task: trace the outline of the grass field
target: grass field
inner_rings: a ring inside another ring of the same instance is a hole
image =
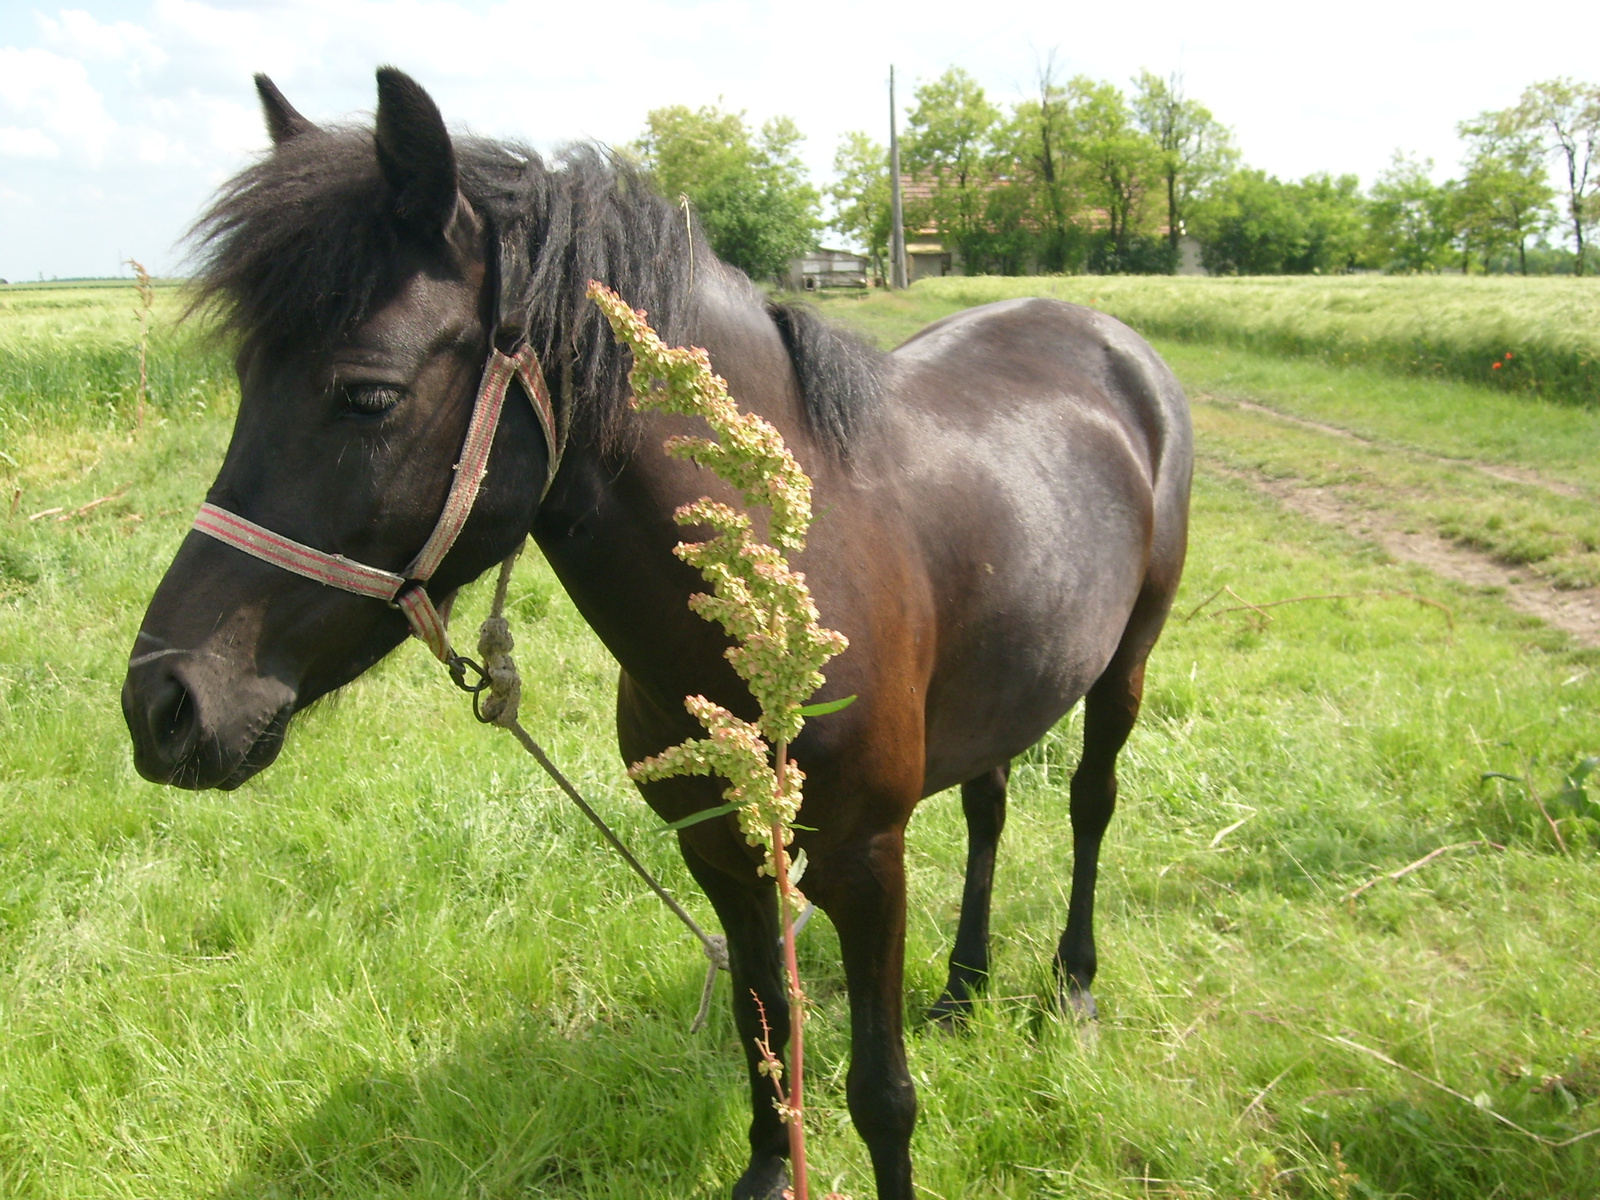
[[[923,281],[914,290],[918,302],[934,301],[960,307],[1023,295],[1044,294],[1102,308],[1151,336],[1239,348],[1271,355],[1311,356],[1327,362],[1460,380],[1592,407],[1600,404],[1600,281],[1586,279],[1436,276],[1399,277],[1375,276],[1215,278],[1077,276],[1050,278],[953,277]]]
[[[52,430],[95,423],[110,427],[134,410],[138,381],[138,300],[132,285],[95,280],[76,285],[0,285],[0,438],[16,436],[30,429]],[[183,303],[179,287],[162,281],[156,288],[149,367],[149,390],[162,412],[189,410],[208,403],[232,382],[231,360],[223,348],[208,341],[199,325],[179,324]]]
[[[1066,780],[1076,756],[1075,714],[1018,763],[997,885],[994,987],[963,1037],[918,1028],[909,1048],[923,1110],[913,1148],[929,1197],[1591,1197],[1600,1165],[1600,1127],[1599,823],[1554,800],[1567,770],[1600,748],[1600,653],[1508,608],[1500,595],[1394,561],[1366,540],[1290,513],[1251,480],[1326,473],[1354,499],[1426,524],[1440,503],[1493,505],[1437,459],[1492,461],[1580,490],[1600,487],[1600,414],[1476,388],[1190,342],[1161,343],[1197,403],[1201,457],[1190,568],[1172,625],[1152,660],[1146,715],[1129,746],[1101,884],[1101,1022],[1088,1038],[1041,1006],[1066,901]],[[744,1087],[723,988],[708,1031],[688,1037],[704,960],[667,914],[601,851],[587,826],[501,736],[479,727],[423,650],[412,645],[300,720],[278,765],[237,792],[189,794],[146,785],[133,774],[116,694],[139,615],[213,473],[229,432],[231,389],[204,355],[163,367],[173,380],[206,379],[202,404],[158,391],[155,417],[136,435],[127,406],[43,391],[5,415],[0,478],[14,503],[0,531],[0,1191],[15,1198],[141,1197],[720,1197],[743,1164]],[[512,590],[530,726],[700,916],[708,910],[624,779],[611,742],[611,663],[540,562],[523,561]],[[819,919],[802,942],[813,997],[814,1163],[862,1200],[871,1175],[843,1108],[847,1012],[831,929]],[[907,977],[913,1012],[936,997],[954,926],[964,851],[958,803],[937,797],[912,824]],[[70,316],[0,312],[0,356],[84,341],[71,321],[115,331],[132,289]],[[892,341],[955,303],[918,292],[829,303],[829,309]],[[1583,508],[1525,486],[1526,513],[1567,538],[1541,562],[1582,570]],[[1341,427],[1368,440],[1287,436],[1273,411]],[[1388,593],[1230,612],[1224,585],[1254,605],[1322,593]],[[488,601],[481,585],[465,596],[456,620],[471,628]],[[1352,890],[1451,846],[1411,874]]]

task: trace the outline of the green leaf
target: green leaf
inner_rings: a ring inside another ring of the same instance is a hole
[[[730,803],[697,812],[670,824],[657,831],[663,834],[680,830],[699,823],[737,811],[739,805],[735,803]]]
[[[1565,809],[1579,816],[1600,818],[1600,806],[1591,801],[1582,787],[1568,787],[1550,797],[1549,804],[1559,809]]]
[[[800,716],[808,718],[824,715],[839,711],[847,707],[858,698],[853,694],[838,700],[803,706],[798,710]]]
[[[1585,779],[1600,766],[1600,756],[1589,756],[1580,761],[1567,776],[1569,785],[1575,787],[1581,787]]]

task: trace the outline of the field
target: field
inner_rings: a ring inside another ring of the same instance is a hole
[[[1100,1023],[1082,1031],[1041,1004],[1067,895],[1066,780],[1076,756],[1076,713],[1018,763],[997,880],[993,987],[964,1036],[916,1026],[909,1049],[923,1107],[913,1150],[926,1196],[1589,1198],[1600,1168],[1600,892],[1600,788],[1566,784],[1600,744],[1600,636],[1585,632],[1596,580],[1600,410],[1585,404],[1193,336],[1157,342],[1194,398],[1201,459],[1190,565],[1174,618],[1152,661],[1146,713],[1124,757],[1122,802],[1102,860]],[[689,1036],[704,960],[667,913],[606,856],[585,824],[502,736],[478,726],[425,651],[410,645],[299,723],[278,765],[235,793],[182,793],[144,784],[133,773],[117,700],[126,656],[144,606],[216,468],[235,403],[224,351],[168,324],[177,299],[163,294],[151,415],[133,429],[131,291],[0,289],[0,729],[0,1196],[25,1198],[720,1197],[743,1164],[745,1095],[723,982],[708,1030]],[[610,725],[613,667],[541,562],[524,560],[511,590],[530,727],[699,916],[710,915],[616,761]],[[847,1011],[832,930],[819,918],[802,940],[813,998],[814,1163],[859,1200],[871,1194],[870,1171],[843,1109]],[[959,803],[930,799],[911,828],[908,1000],[914,1014],[936,997],[954,928],[964,850]],[[967,301],[951,283],[902,295],[827,299],[825,311],[890,343]],[[488,603],[481,583],[456,609],[470,629]]]
[[[928,280],[918,285],[918,298],[966,306],[1036,292],[1102,308],[1151,336],[1247,349],[1271,355],[1312,356],[1331,363],[1370,366],[1430,377],[1457,379],[1592,407],[1600,403],[1600,288],[1593,279],[1432,276],[1178,278],[1076,276],[1048,280],[977,277]]]

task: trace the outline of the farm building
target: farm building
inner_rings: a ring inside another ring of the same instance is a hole
[[[820,288],[865,288],[869,286],[868,274],[870,266],[867,256],[850,251],[824,248],[815,250],[802,257],[790,260],[789,283],[794,290],[816,290]]]

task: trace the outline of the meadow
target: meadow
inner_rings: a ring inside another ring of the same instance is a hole
[[[953,277],[919,282],[918,296],[963,307],[1027,294],[1045,294],[1104,309],[1150,336],[1238,348],[1273,356],[1310,356],[1326,362],[1465,381],[1592,407],[1600,404],[1600,282],[1587,278],[1372,276],[1207,278],[1201,277],[1075,276],[1053,278]]]
[[[1018,762],[996,884],[994,979],[968,1030],[955,1037],[916,1022],[909,1053],[922,1107],[913,1148],[922,1192],[934,1197],[1592,1197],[1600,1173],[1599,787],[1580,765],[1600,750],[1600,651],[1508,606],[1506,595],[1397,560],[1360,534],[1299,516],[1257,483],[1298,479],[1420,526],[1479,520],[1489,554],[1515,560],[1507,523],[1547,537],[1543,582],[1582,587],[1600,475],[1600,411],[1568,402],[1229,343],[1173,339],[1153,329],[1195,401],[1200,458],[1190,564],[1172,622],[1151,663],[1145,715],[1125,754],[1121,804],[1102,859],[1100,1022],[1083,1030],[1043,1004],[1068,886],[1066,783],[1077,754],[1077,713]],[[237,399],[223,352],[194,330],[161,325],[151,415],[133,428],[131,287],[92,294],[0,288],[0,479],[9,508],[0,530],[0,1196],[25,1198],[720,1197],[744,1164],[745,1093],[723,980],[707,1030],[688,1035],[702,980],[701,953],[505,737],[480,727],[424,650],[409,644],[340,695],[299,718],[279,764],[234,793],[168,791],[133,773],[117,695],[139,616],[216,469]],[[610,726],[614,666],[537,556],[524,557],[511,588],[528,726],[702,920],[709,910],[621,771]],[[871,1175],[844,1108],[848,1013],[832,930],[819,918],[802,938],[802,965],[818,1012],[810,1027],[815,1169],[861,1200]],[[924,804],[910,830],[909,1012],[924,1010],[942,986],[965,860],[960,804],[943,795]],[[889,343],[965,302],[949,282],[898,296],[828,299],[824,310]],[[482,582],[463,595],[455,621],[472,629],[489,602]],[[1283,424],[1285,416],[1339,427],[1362,441]],[[1471,462],[1538,480],[1480,479]]]

